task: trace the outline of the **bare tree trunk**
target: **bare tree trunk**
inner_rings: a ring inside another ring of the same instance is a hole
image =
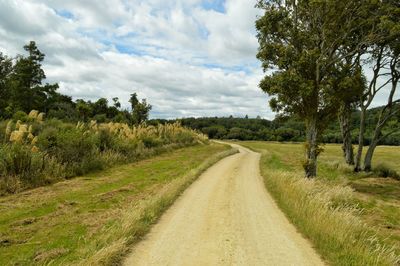
[[[388,135],[382,136],[382,130],[388,121],[397,114],[400,110],[398,106],[400,99],[394,100],[395,95],[398,83],[400,79],[400,72],[396,68],[398,63],[398,59],[396,58],[391,61],[390,65],[391,71],[391,82],[392,84],[390,93],[388,99],[388,101],[384,108],[381,110],[378,121],[375,128],[374,134],[364,160],[364,170],[369,172],[372,168],[372,158],[377,145],[379,141]]]
[[[374,139],[372,140],[368,148],[367,152],[365,156],[364,163],[364,171],[371,171],[372,167],[372,161],[373,155],[378,143],[379,142]]]
[[[357,172],[361,170],[361,162],[362,154],[364,143],[365,126],[366,110],[366,109],[362,107],[361,109],[360,120],[360,127],[359,134],[358,147],[356,156],[354,172],[355,171]]]
[[[382,130],[385,123],[382,119],[384,115],[386,107],[381,111],[381,113],[378,122],[374,131],[374,134],[372,138],[366,154],[364,160],[364,171],[371,171],[372,167],[372,158],[375,150],[378,144],[382,137]]]
[[[316,120],[317,119],[313,118],[306,122],[307,130],[306,154],[306,160],[304,166],[305,171],[305,175],[307,178],[311,178],[316,177],[317,173],[317,164],[318,148],[317,135],[318,137],[317,122]]]
[[[352,143],[351,128],[350,124],[351,116],[351,104],[347,102],[345,102],[341,107],[339,114],[339,122],[342,135],[343,143],[342,148],[346,162],[346,163],[350,165],[354,165],[354,155]]]

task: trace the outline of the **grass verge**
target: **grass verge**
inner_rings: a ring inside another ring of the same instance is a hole
[[[322,257],[332,265],[398,265],[399,257],[393,242],[387,239],[385,234],[367,222],[368,217],[375,214],[372,209],[368,209],[365,215],[365,205],[360,204],[359,192],[354,191],[353,187],[349,186],[346,180],[356,180],[356,176],[346,176],[346,169],[340,174],[329,167],[329,161],[321,161],[320,178],[313,180],[304,179],[296,158],[301,158],[297,151],[298,147],[291,144],[283,144],[252,142],[240,143],[262,153],[261,162],[261,171],[266,186],[275,199],[282,210],[303,235],[310,239]],[[328,152],[325,156],[334,156]]]
[[[178,197],[180,193],[206,169],[222,158],[236,152],[226,146],[212,143],[208,145],[199,145],[168,152],[156,157],[135,163],[116,167],[100,172],[87,175],[71,180],[9,196],[0,198],[0,265],[42,265],[46,264],[59,265],[106,265],[118,263],[131,244],[139,240],[157,220],[165,209]]]

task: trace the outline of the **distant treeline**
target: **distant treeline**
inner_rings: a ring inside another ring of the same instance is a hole
[[[10,119],[19,120],[23,120],[31,110],[37,110],[40,112],[46,113],[48,118],[54,118],[63,120],[65,122],[71,122],[95,120],[101,123],[110,121],[115,122],[131,124],[138,124],[147,120],[151,105],[147,103],[145,99],[139,100],[136,93],[131,93],[129,100],[131,110],[122,109],[118,97],[113,98],[111,105],[106,98],[100,98],[95,101],[87,101],[80,99],[73,101],[71,97],[58,92],[59,84],[42,84],[46,77],[42,64],[45,56],[38,48],[33,41],[23,47],[28,55],[19,55],[11,57],[0,52],[0,120]]]
[[[27,114],[32,110],[37,110],[46,114],[47,119],[55,118],[67,122],[75,122],[79,121],[88,122],[95,119],[98,123],[111,122],[118,122],[132,125],[147,121],[151,105],[147,103],[145,99],[139,100],[136,93],[132,93],[129,102],[131,106],[130,110],[122,109],[118,97],[113,98],[111,104],[106,98],[100,98],[95,101],[87,101],[80,99],[74,101],[71,97],[58,92],[58,84],[42,84],[46,77],[42,64],[45,56],[38,48],[35,42],[31,42],[23,47],[28,55],[19,55],[12,57],[0,53],[0,120],[12,119],[18,121],[26,122]],[[271,121],[259,118],[254,118],[244,118],[225,117],[195,118],[185,118],[180,120],[183,125],[200,131],[215,139],[262,140],[277,141],[292,141],[301,142],[305,141],[306,131],[303,120],[295,116],[288,117],[280,116]],[[320,137],[321,141],[327,143],[342,143],[342,137],[338,122],[333,120]],[[371,139],[381,111],[383,107],[367,110],[367,116],[365,138],[365,145],[369,144]],[[354,111],[351,116],[352,140],[354,144],[358,143],[358,131],[360,123],[360,115],[358,111]],[[380,144],[391,145],[400,145],[400,133],[394,133],[384,138]],[[147,122],[153,124],[171,122],[176,120],[156,120]],[[396,116],[389,122],[398,123]]]
[[[306,132],[304,123],[301,119],[294,117],[288,117],[278,116],[273,121],[259,118],[236,118],[232,117],[216,117],[194,118],[187,118],[179,119],[183,125],[202,132],[213,139],[226,139],[249,140],[282,141],[286,141],[301,142],[305,141],[305,136]],[[321,142],[326,143],[342,143],[342,135],[337,121],[332,121],[321,137]],[[382,107],[379,107],[368,110],[368,119],[366,125],[365,144],[368,145],[373,134],[374,128]],[[352,113],[351,125],[352,131],[352,140],[353,144],[358,143],[358,135],[360,120],[360,116],[358,110]],[[382,140],[381,145],[400,145],[400,132],[391,135]],[[174,122],[175,120],[154,119],[148,122],[152,124],[161,123]]]

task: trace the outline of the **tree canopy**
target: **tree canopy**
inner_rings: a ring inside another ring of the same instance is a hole
[[[122,109],[118,97],[113,97],[111,106],[106,98],[100,98],[93,102],[89,100],[79,99],[73,102],[72,97],[57,92],[59,87],[57,83],[53,84],[43,83],[46,78],[42,65],[46,55],[40,51],[35,42],[32,41],[23,47],[27,55],[19,55],[14,58],[12,58],[0,53],[0,118],[5,119],[10,118],[18,112],[21,117],[21,112],[28,113],[32,110],[36,110],[47,113],[47,116],[68,121],[76,121],[80,120],[87,121],[93,119],[101,122],[112,121],[130,123],[140,123],[147,121],[151,105],[147,103],[145,99],[140,102],[136,99],[135,103],[132,107],[132,112],[126,109]]]
[[[348,120],[351,109],[366,102],[368,107],[374,97],[366,84],[366,78],[363,73],[362,66],[365,56],[372,62],[379,62],[383,51],[387,52],[391,57],[392,69],[398,69],[398,62],[393,58],[398,58],[399,2],[389,0],[381,1],[368,0],[358,1],[314,0],[295,0],[291,1],[273,0],[260,0],[256,6],[265,12],[256,22],[257,35],[259,43],[257,58],[262,62],[262,67],[267,74],[260,83],[260,88],[271,96],[270,105],[273,110],[285,114],[295,114],[305,121],[306,127],[306,158],[304,165],[306,176],[311,177],[316,175],[316,166],[319,149],[320,136],[329,124],[337,115],[340,109],[342,113],[341,120],[342,125],[347,125]],[[362,135],[365,121],[364,116],[366,109],[361,107],[360,142],[364,139]],[[342,127],[343,138],[347,140],[347,147],[351,148],[350,137],[348,128]]]

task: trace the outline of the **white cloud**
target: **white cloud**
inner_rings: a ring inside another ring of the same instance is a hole
[[[76,98],[95,99],[99,97],[111,98],[118,96],[127,108],[129,94],[136,91],[140,97],[146,98],[154,106],[152,117],[161,117],[245,115],[273,118],[273,114],[267,106],[268,97],[258,88],[258,83],[263,74],[255,57],[257,46],[255,35],[254,22],[259,11],[254,8],[255,1],[243,0],[226,0],[223,5],[224,13],[218,8],[212,9],[212,0],[114,0],[106,1],[84,0],[0,0],[0,51],[12,55],[23,52],[22,46],[31,40],[35,40],[40,48],[46,55],[44,66],[49,82],[60,82],[60,91]],[[374,101],[374,105],[384,103],[385,91]],[[206,1],[209,8],[203,7]]]
[[[145,0],[127,1],[119,0],[105,1],[51,0],[35,1],[11,0],[0,0],[0,50],[9,54],[23,53],[22,46],[30,40],[35,40],[40,48],[46,55],[44,66],[49,82],[59,82],[61,92],[77,98],[94,99],[101,97],[111,98],[117,96],[123,101],[126,108],[129,95],[134,91],[154,105],[153,117],[244,115],[272,117],[272,113],[266,108],[266,97],[257,87],[258,81],[262,75],[255,60],[256,44],[253,27],[256,11],[248,0],[230,0],[225,3],[226,14],[203,9],[200,0],[180,1]]]
[[[189,116],[242,115],[247,114],[254,116],[261,114],[268,115],[265,104],[266,100],[257,87],[258,78],[248,79],[244,72],[228,73],[221,69],[209,69],[197,66],[190,66],[158,58],[145,56],[141,57],[134,57],[126,54],[122,54],[112,51],[102,52],[102,57],[95,66],[90,62],[79,62],[73,58],[67,58],[63,60],[64,66],[55,66],[47,70],[48,75],[66,81],[61,84],[61,91],[74,96],[74,98],[85,97],[85,98],[104,97],[110,98],[117,96],[126,103],[130,93],[138,92],[139,97],[147,98],[154,107],[154,114],[160,117],[176,117]],[[68,73],[64,73],[63,69],[69,69]]]

